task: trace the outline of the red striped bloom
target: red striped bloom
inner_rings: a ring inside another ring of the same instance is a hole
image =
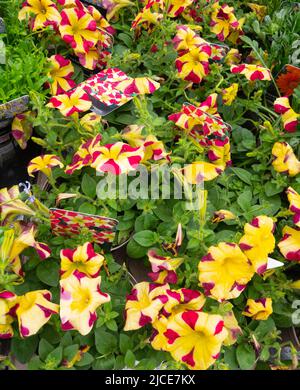
[[[66,278],[60,280],[60,285],[61,289],[60,300],[60,317],[62,325],[62,329],[66,331],[76,329],[81,335],[86,335],[91,331],[95,321],[97,320],[97,315],[96,311],[99,306],[110,301],[110,296],[100,290],[101,276],[94,278],[90,278],[81,274],[73,274]]]
[[[298,227],[300,227],[300,195],[291,187],[289,187],[286,192],[287,192],[288,199],[290,204],[289,209],[294,215],[293,220],[294,224]]]
[[[237,244],[221,242],[216,246],[211,246],[206,254],[199,263],[198,267],[199,273],[199,280],[204,290],[206,295],[210,296],[220,302],[224,300],[237,298],[246,287],[247,283],[251,280],[254,274],[254,270],[246,256],[242,251]]]
[[[224,41],[227,38],[235,43],[239,37],[242,33],[242,26],[244,22],[244,19],[237,20],[234,14],[234,7],[229,7],[226,3],[220,6],[219,2],[215,2],[212,6],[213,11],[211,16],[211,20],[210,24],[211,28],[211,32],[215,33],[220,41]]]
[[[287,132],[295,132],[297,129],[298,123],[300,116],[300,114],[297,113],[291,108],[288,97],[280,97],[282,98],[277,98],[274,103],[274,108],[276,113],[278,113],[282,115],[282,117],[281,117],[284,128]]]
[[[79,115],[77,114],[79,113],[88,111],[91,107],[92,103],[89,98],[87,93],[81,88],[78,88],[56,96],[51,98],[47,106],[51,108],[55,108],[59,109],[63,116]]]
[[[255,320],[267,320],[272,313],[273,313],[272,304],[272,299],[270,298],[261,298],[257,299],[248,299],[247,302],[246,306],[242,314]]]
[[[0,292],[0,339],[8,339],[13,337],[14,333],[12,325],[14,318],[13,318],[17,303],[17,296],[13,293],[9,291],[5,291]]]
[[[18,20],[25,20],[29,18],[30,25],[33,31],[37,30],[44,29],[49,26],[57,27],[61,21],[61,17],[54,2],[50,0],[26,0],[23,4],[18,16]]]
[[[170,288],[168,284],[163,285],[144,282],[140,283],[136,284],[129,295],[127,295],[125,309],[125,318],[126,320],[124,330],[126,331],[138,329],[146,325],[155,321],[158,317],[159,313],[167,300],[166,290]]]
[[[177,276],[175,271],[182,263],[184,259],[182,258],[172,258],[168,256],[163,256],[158,254],[156,250],[153,249],[148,251],[147,256],[148,254],[148,259],[151,265],[152,272],[148,275],[154,282],[163,284],[164,283],[177,283]]]
[[[224,326],[224,322],[221,316],[199,312],[190,311],[173,315],[167,323],[167,328],[163,335],[167,338],[167,349],[175,360],[183,363],[193,370],[205,370],[211,366],[218,359],[222,345],[228,334]]]
[[[58,54],[50,57],[49,60],[51,68],[47,76],[53,80],[49,82],[51,94],[54,95],[60,94],[65,92],[76,86],[76,84],[71,78],[74,73],[74,68],[70,60],[66,59],[62,56]]]
[[[193,48],[188,52],[178,57],[175,63],[176,67],[178,71],[178,76],[186,81],[190,81],[194,83],[200,83],[208,74],[210,69],[209,66],[209,59],[211,55],[211,47],[208,45],[202,45],[198,48]]]
[[[144,156],[144,152],[143,147],[137,148],[133,148],[127,144],[120,142],[113,144],[108,144],[104,146],[100,146],[93,154],[93,160],[90,165],[98,171],[103,172],[109,172],[115,175],[119,175],[125,173],[135,170],[142,160]]]
[[[299,227],[293,228],[289,226],[285,226],[283,230],[283,237],[281,241],[279,242],[278,246],[282,254],[287,260],[292,261],[300,262],[300,231]]]
[[[243,74],[249,81],[264,80],[270,81],[271,79],[271,74],[270,70],[259,65],[251,64],[242,64],[240,65],[232,65],[230,71],[231,69],[231,73],[237,74]]]
[[[14,138],[20,147],[22,149],[26,149],[27,145],[27,142],[31,137],[33,129],[32,123],[30,122],[29,118],[35,116],[34,112],[30,111],[29,111],[22,113],[15,116],[12,123],[11,131]]]
[[[273,160],[272,164],[275,170],[280,173],[286,174],[290,176],[296,176],[300,171],[300,162],[297,158],[292,148],[288,143],[284,142],[276,142],[272,149],[272,154]]]

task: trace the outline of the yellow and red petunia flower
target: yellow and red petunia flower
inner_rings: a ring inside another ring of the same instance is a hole
[[[238,50],[233,48],[231,49],[230,49],[225,58],[225,63],[230,66],[230,65],[234,65],[239,63],[240,62],[242,57]]]
[[[208,43],[198,35],[197,35],[195,31],[194,31],[186,25],[178,25],[176,26],[177,32],[173,40],[174,48],[179,52],[181,51],[190,50],[198,47],[202,45]]]
[[[168,5],[168,7],[166,11],[169,17],[177,17],[188,7],[192,4],[194,0],[169,0],[166,2]],[[161,3],[165,3],[164,1]]]
[[[17,303],[17,296],[13,293],[9,291],[3,290],[5,291],[0,292],[0,339],[8,339],[13,337],[14,333],[12,325],[14,318],[13,318]]]
[[[93,133],[95,129],[95,127],[101,123],[102,119],[103,118],[99,115],[95,113],[91,112],[83,116],[80,120],[80,125],[87,131]]]
[[[214,223],[218,223],[222,221],[233,220],[234,220],[238,217],[236,215],[229,210],[226,210],[222,209],[214,212],[214,216],[212,222]]]
[[[194,48],[180,56],[176,60],[175,64],[178,72],[178,76],[182,79],[195,83],[199,83],[208,75],[209,71],[209,59],[211,55],[211,46],[207,45],[202,45],[198,48]]]
[[[135,285],[130,294],[126,296],[125,315],[126,320],[124,328],[124,331],[135,330],[155,321],[158,317],[159,313],[168,299],[166,293],[169,288],[168,284],[163,285],[145,282],[142,282]]]
[[[63,168],[63,164],[60,160],[58,156],[54,155],[46,154],[34,158],[29,162],[27,170],[29,175],[30,176],[34,177],[33,173],[39,172],[40,171],[46,175],[49,178],[52,174],[52,170],[54,167],[58,167]]]
[[[51,68],[47,76],[53,80],[49,82],[51,94],[54,95],[60,94],[70,90],[70,89],[75,87],[76,85],[75,81],[71,79],[74,73],[74,68],[70,60],[66,59],[62,55],[57,54],[50,57],[49,60]]]
[[[222,91],[222,100],[224,104],[230,106],[236,98],[237,96],[239,86],[237,83],[233,83],[230,87],[226,88]]]
[[[29,19],[30,25],[33,31],[44,29],[49,26],[53,26],[55,29],[61,22],[61,17],[59,12],[54,2],[50,0],[26,0],[23,4],[21,9],[18,15],[18,20],[24,20]]]
[[[47,290],[35,290],[18,297],[18,306],[16,310],[16,315],[18,319],[19,325],[19,330],[21,337],[27,337],[31,336],[35,334],[49,321],[52,314],[58,314],[58,305],[51,302],[51,293]]]
[[[35,211],[32,209],[25,203],[21,200],[21,196],[18,185],[15,185],[10,188],[4,188],[0,189],[0,212],[1,220],[4,221],[8,217],[12,217],[20,215],[31,216],[35,215]]]
[[[168,320],[165,316],[161,315],[152,323],[152,326],[153,330],[150,339],[149,340],[153,349],[158,350],[167,351],[168,345],[168,341],[164,334],[165,333],[167,328]]]
[[[61,13],[61,21],[59,25],[59,31],[61,36],[63,40],[71,46],[75,52],[83,53],[87,53],[90,49],[96,46],[99,37],[97,29],[97,23],[89,13],[83,8],[76,7],[72,8],[64,9]]]
[[[296,227],[295,229],[289,226],[285,226],[282,233],[283,233],[283,237],[281,241],[279,242],[278,246],[282,254],[287,260],[300,262],[300,229]]]
[[[238,74],[242,74],[250,81],[261,80],[265,80],[270,81],[271,79],[271,74],[270,70],[259,65],[251,64],[242,64],[240,65],[232,65],[230,69],[231,73]]]
[[[237,20],[234,14],[234,7],[229,7],[226,3],[220,6],[219,2],[215,2],[212,7],[213,12],[212,12],[210,25],[211,27],[211,32],[215,33],[219,41],[223,41],[227,38],[235,42],[237,41],[238,37],[242,34],[242,30],[243,20]]]
[[[284,129],[288,132],[295,132],[297,129],[298,122],[300,117],[300,114],[297,113],[291,108],[288,97],[280,97],[282,98],[277,98],[274,103],[274,106],[275,112],[281,114],[282,116],[281,118],[283,123]]]
[[[164,284],[165,283],[170,283],[174,284],[177,283],[177,276],[175,271],[182,263],[184,259],[182,258],[172,258],[169,256],[163,256],[158,254],[156,250],[153,249],[148,251],[147,256],[148,254],[148,259],[151,265],[152,272],[148,274],[152,281],[158,283]]]
[[[63,94],[58,95],[51,98],[47,106],[51,108],[56,108],[65,116],[77,115],[79,113],[87,111],[91,108],[92,104],[87,93],[81,88],[77,88],[67,92]]]
[[[99,254],[95,253],[94,249],[91,243],[88,242],[81,246],[78,246],[75,250],[69,249],[63,249],[60,251],[61,265],[61,279],[64,279],[68,277],[73,273],[80,276],[84,276],[85,275],[92,278],[99,276],[100,270],[105,260],[103,256]]]
[[[190,369],[197,370],[206,370],[218,359],[222,345],[228,334],[224,326],[224,322],[221,316],[199,312],[192,311],[188,311],[174,315],[170,318],[167,324],[167,328],[163,335],[167,338],[167,349],[175,360],[186,364]]]
[[[238,243],[240,247],[251,262],[256,272],[260,274],[264,273],[267,269],[268,255],[274,251],[275,247],[275,238],[273,234],[275,227],[274,221],[270,217],[264,216],[258,216],[253,219],[250,223],[246,223],[244,227],[244,234]]]
[[[120,142],[113,144],[108,144],[104,146],[100,146],[93,154],[93,160],[90,165],[98,171],[103,172],[109,172],[115,175],[119,175],[125,173],[135,170],[142,160],[144,156],[144,151],[143,147],[137,148],[133,148],[127,144]]]
[[[300,171],[300,161],[296,157],[291,146],[285,142],[276,142],[273,147],[272,150],[273,161],[272,164],[274,168],[277,172],[286,174],[290,176],[296,176]]]
[[[225,300],[237,298],[245,288],[247,284],[252,278],[254,274],[254,270],[246,256],[242,251],[237,244],[221,242],[216,246],[212,246],[208,249],[208,253],[203,257],[198,266],[200,285],[204,288],[205,294],[221,302]]]
[[[62,329],[66,331],[76,329],[81,335],[87,335],[92,329],[93,325],[97,318],[96,309],[103,304],[110,301],[110,296],[100,290],[101,276],[94,278],[90,278],[86,276],[73,274],[68,277],[60,280],[61,293],[60,296],[60,317],[62,325]]]
[[[166,159],[169,160],[169,155],[171,154],[166,152],[165,147],[162,141],[160,141],[153,135],[148,135],[143,144],[144,150],[144,155],[143,162],[145,162],[151,160],[157,161],[162,159]]]
[[[168,299],[164,306],[162,310],[162,314],[166,317],[187,311],[201,311],[205,304],[206,300],[205,296],[200,291],[183,288],[176,290],[167,290],[166,293]]]
[[[298,227],[300,227],[300,195],[291,187],[289,187],[286,192],[287,192],[287,196],[290,204],[289,210],[294,214],[293,220],[294,224]]]
[[[225,346],[229,346],[234,345],[238,338],[242,333],[242,330],[239,325],[237,320],[232,310],[228,312],[226,312],[223,316],[224,326],[228,333],[228,337],[224,340],[224,344]]]
[[[126,0],[103,0],[101,4],[102,7],[107,10],[107,12],[106,16],[107,20],[110,20],[116,17],[120,9],[127,7],[134,6],[134,4],[132,1]]]
[[[272,299],[270,298],[261,298],[257,299],[248,299],[247,302],[246,306],[242,314],[255,320],[267,320],[272,313],[273,313],[272,304]]]
[[[100,142],[102,137],[100,133],[96,136],[88,140],[82,144],[74,155],[71,164],[69,164],[66,168],[65,173],[70,174],[71,174],[76,170],[81,169],[82,167],[90,165],[93,161],[93,154],[100,146]]]
[[[12,135],[20,147],[22,149],[26,149],[27,145],[27,142],[31,137],[33,129],[32,123],[29,121],[29,117],[33,117],[35,116],[34,112],[30,111],[29,111],[22,113],[15,116],[13,120],[11,129],[12,133]]]
[[[197,161],[186,166],[183,171],[186,179],[189,184],[199,184],[204,181],[209,181],[213,180],[217,177],[224,172],[225,167],[221,165],[220,166],[204,161]]]
[[[263,21],[264,18],[267,14],[268,10],[267,6],[257,4],[253,3],[247,3],[247,5],[256,15],[259,21]]]
[[[141,25],[144,28],[149,31],[154,26],[158,24],[159,24],[163,17],[163,13],[154,12],[151,10],[151,6],[145,6],[137,15],[132,23],[131,27],[133,30],[139,28],[137,27]]]
[[[211,140],[211,145],[208,146],[207,152],[207,156],[210,161],[217,166],[224,167],[230,166],[232,165],[231,156],[231,151],[229,139],[228,137],[225,137],[225,139],[221,140],[217,138],[215,140]]]
[[[124,128],[121,134],[122,139],[124,139],[130,146],[135,147],[139,147],[144,145],[146,139],[146,135],[141,134],[143,133],[144,126],[142,125],[129,125],[125,128]]]

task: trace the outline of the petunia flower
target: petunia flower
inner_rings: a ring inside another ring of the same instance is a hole
[[[168,347],[168,340],[164,334],[166,332],[167,328],[168,320],[165,316],[161,315],[152,323],[152,326],[153,330],[149,340],[153,349],[160,351],[167,351]]]
[[[150,160],[159,161],[157,160],[165,159],[169,160],[169,155],[171,154],[166,152],[165,147],[162,141],[160,141],[153,135],[148,135],[143,144],[144,152],[143,162]]]
[[[208,75],[209,71],[209,59],[211,55],[211,47],[208,45],[203,45],[198,48],[192,49],[188,52],[182,55],[177,58],[175,64],[178,72],[178,76],[186,81],[190,81],[194,83],[200,83],[204,77]]]
[[[244,227],[244,234],[240,240],[239,245],[247,257],[251,262],[254,268],[257,273],[261,274],[265,272],[267,268],[268,259],[268,255],[274,251],[275,247],[275,238],[273,234],[275,229],[275,225],[271,217],[264,216],[258,216],[253,219],[250,223],[246,223]]]
[[[184,259],[182,258],[172,258],[168,256],[162,256],[158,254],[156,250],[153,249],[148,251],[147,255],[149,261],[151,265],[152,272],[148,274],[152,281],[158,283],[164,284],[165,283],[177,283],[177,276],[175,271],[182,263]]]
[[[52,174],[52,170],[53,168],[59,166],[57,167],[63,168],[63,164],[57,156],[48,154],[46,154],[33,158],[29,163],[27,169],[29,176],[30,176],[34,177],[33,173],[39,172],[40,171],[46,175],[49,178]]]
[[[88,242],[81,246],[78,246],[75,250],[69,249],[63,249],[60,251],[61,265],[61,279],[64,279],[75,273],[79,275],[85,275],[94,278],[98,276],[101,268],[104,262],[104,258],[102,255],[95,253],[94,249],[91,243]]]
[[[107,20],[110,20],[116,17],[120,9],[127,7],[133,6],[135,4],[131,1],[127,0],[103,0],[101,1],[101,5],[105,10],[106,8],[107,12],[106,16]]]
[[[12,133],[12,135],[20,147],[22,149],[26,149],[28,140],[31,138],[33,127],[31,123],[28,118],[30,117],[34,117],[35,115],[32,111],[28,111],[23,113],[22,113],[15,116],[13,120],[11,129]]]
[[[211,246],[206,254],[199,263],[198,267],[200,284],[204,288],[205,294],[221,302],[224,300],[237,298],[245,288],[247,284],[252,278],[254,274],[254,270],[246,256],[241,250],[237,244],[221,242],[216,246]]]
[[[172,41],[174,45],[174,47],[178,52],[188,50],[199,47],[203,44],[208,43],[198,35],[192,29],[185,25],[177,25],[176,28],[177,32],[175,36]]]
[[[300,195],[291,187],[289,187],[286,192],[287,192],[287,196],[290,204],[289,210],[294,214],[293,220],[294,224],[298,227],[300,227]]]
[[[186,179],[188,183],[193,184],[199,184],[204,181],[210,181],[214,179],[224,172],[224,166],[218,166],[208,162],[204,161],[196,161],[186,166],[183,171]]]
[[[13,293],[9,291],[3,290],[5,291],[0,292],[0,339],[9,339],[13,337],[14,333],[12,323],[14,320],[13,315],[16,308],[17,302],[17,296]]]
[[[234,14],[234,8],[227,5],[228,4],[219,5],[219,2],[215,2],[212,6],[213,13],[212,11],[210,26],[211,26],[211,32],[215,33],[219,41],[223,41],[227,38],[235,42],[236,42],[238,38],[242,33],[241,28],[243,24],[243,20],[242,19],[238,21]]]
[[[272,299],[270,298],[261,298],[257,299],[248,299],[247,302],[246,306],[242,314],[255,320],[267,320],[272,313],[273,312],[272,305]]]
[[[285,226],[282,233],[283,233],[283,238],[278,244],[280,251],[285,258],[290,261],[295,261],[300,262],[300,229],[296,227],[295,229],[289,226]]]
[[[87,131],[93,133],[96,127],[100,124],[101,124],[102,118],[101,116],[95,113],[91,112],[92,113],[85,114],[80,120],[80,125]]]
[[[194,290],[185,288],[182,288],[177,290],[167,290],[166,293],[168,299],[163,308],[162,313],[165,317],[169,317],[173,315],[187,311],[201,311],[205,304],[206,300],[205,296],[199,291]]]
[[[214,216],[212,222],[214,223],[218,223],[222,221],[233,220],[234,220],[238,217],[236,215],[229,210],[221,209],[219,210],[214,212]]]
[[[144,126],[142,125],[129,125],[125,128],[124,128],[121,134],[122,139],[124,139],[130,146],[135,147],[139,147],[144,145],[146,138],[146,136],[142,134]]]
[[[75,7],[77,8],[72,8],[64,9],[61,13],[61,17],[62,19],[59,25],[59,31],[63,40],[67,43],[73,48],[75,52],[86,53],[93,47],[97,44],[98,38],[97,23],[89,13],[83,8]]]
[[[121,81],[116,85],[116,89],[122,92],[126,95],[131,95],[129,96],[136,94],[142,95],[147,94],[151,94],[158,90],[160,86],[161,85],[157,82],[148,77],[140,77],[138,78],[132,79],[130,78],[126,80],[122,81]]]
[[[231,49],[230,49],[225,58],[225,63],[230,66],[231,65],[238,64],[241,60],[242,57],[238,50],[233,48]]]
[[[222,90],[222,100],[225,105],[230,106],[231,106],[234,100],[236,99],[239,86],[237,83],[233,83],[231,86]]]
[[[223,316],[224,326],[228,333],[227,337],[224,341],[224,345],[226,346],[230,346],[236,343],[237,340],[239,336],[243,333],[234,314],[233,310],[226,312]]]
[[[158,317],[160,311],[167,300],[166,291],[169,287],[168,283],[163,285],[144,282],[142,282],[135,285],[130,294],[126,296],[125,315],[125,323],[124,330],[126,331],[138,329],[146,325],[155,321]]]
[[[63,330],[76,330],[83,335],[87,335],[92,329],[93,325],[97,318],[96,309],[103,304],[110,301],[110,296],[100,290],[101,276],[94,278],[90,278],[86,276],[72,274],[68,277],[60,280],[61,293],[60,298],[60,316]]]
[[[50,0],[26,0],[23,4],[21,9],[18,15],[18,19],[22,21],[23,20],[29,19],[33,31],[44,29],[49,26],[57,27],[61,21],[61,17],[54,2]]]
[[[71,174],[76,170],[81,169],[82,167],[90,165],[93,161],[93,153],[97,150],[98,150],[100,146],[100,142],[102,137],[100,133],[93,138],[89,139],[81,145],[77,151],[74,155],[71,163],[66,168],[65,173],[70,174]]]
[[[27,216],[31,216],[35,215],[35,211],[32,209],[25,203],[21,200],[21,196],[18,185],[15,185],[10,188],[4,188],[0,189],[0,204],[1,220],[3,221],[8,217],[12,217],[22,215]]]
[[[51,302],[51,293],[47,290],[35,290],[18,297],[18,306],[16,310],[16,315],[18,319],[19,325],[19,330],[21,337],[27,337],[31,336],[35,334],[49,321],[52,314],[58,314],[58,305]]]
[[[137,15],[133,21],[131,27],[134,31],[137,27],[141,25],[144,28],[149,31],[151,30],[153,26],[159,24],[163,17],[163,13],[153,12],[150,7],[145,6]]]
[[[188,7],[192,4],[194,0],[169,0],[166,2],[168,5],[168,7],[166,11],[169,17],[177,17]]]
[[[118,142],[114,144],[108,144],[104,146],[99,147],[93,154],[93,161],[90,165],[98,171],[103,172],[109,172],[115,175],[119,175],[125,173],[135,170],[143,158],[144,156],[144,152],[143,148],[134,148],[122,142]]]
[[[58,95],[51,98],[47,106],[51,108],[55,108],[59,109],[63,116],[69,116],[83,112],[87,111],[91,108],[92,104],[87,93],[81,88],[77,88],[67,92],[63,94]]]
[[[215,139],[210,140],[211,145],[209,145],[207,151],[207,155],[208,159],[216,165],[218,166],[225,167],[230,166],[232,165],[231,156],[231,149],[229,139],[228,137],[224,137],[223,136],[224,140],[221,140],[217,138]]]
[[[232,65],[230,69],[232,73],[237,74],[242,74],[250,81],[261,80],[265,80],[270,81],[271,79],[271,74],[270,70],[259,65],[251,64],[242,64],[240,65]]]
[[[280,173],[288,174],[289,176],[293,176],[297,175],[300,171],[300,161],[296,157],[291,146],[285,142],[276,142],[273,147],[272,150],[273,161],[272,164],[275,170]]]
[[[288,97],[280,97],[282,98],[277,98],[274,103],[274,106],[275,112],[281,114],[282,116],[281,118],[283,123],[284,129],[288,132],[295,132],[297,129],[298,122],[300,117],[300,114],[297,113],[291,108]]]
[[[259,21],[263,21],[264,18],[267,14],[268,10],[267,6],[257,4],[253,3],[247,3],[247,5],[256,15]]]
[[[51,68],[47,76],[53,80],[50,83],[50,91],[52,95],[60,94],[70,90],[70,89],[75,87],[76,83],[71,78],[74,73],[74,68],[70,60],[66,59],[62,55],[57,54],[50,57],[49,60]]]
[[[227,336],[227,332],[224,327],[224,323],[221,316],[199,312],[189,311],[171,317],[167,325],[167,330],[163,333],[167,339],[167,349],[176,361],[186,364],[190,369],[197,370],[204,370],[210,367],[216,360],[219,356],[222,345]]]

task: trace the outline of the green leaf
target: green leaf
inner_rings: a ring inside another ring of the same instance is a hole
[[[239,179],[246,183],[246,184],[251,185],[251,182],[252,174],[248,171],[242,168],[235,167],[230,169],[232,170],[230,171],[234,172],[235,175],[239,177]]]
[[[276,326],[273,319],[271,317],[266,320],[262,321],[259,321],[259,323],[254,332],[255,336],[257,337],[258,341],[261,340],[275,329],[276,329]]]
[[[134,233],[133,239],[140,245],[144,247],[149,247],[155,244],[156,242],[156,234],[153,232],[149,230],[143,230],[145,231],[141,231],[135,234]]]
[[[107,321],[106,322],[105,324],[109,330],[116,332],[118,331],[118,327],[116,321],[112,319],[111,319]]]
[[[102,355],[105,355],[109,353],[113,353],[117,346],[117,338],[116,336],[104,331],[100,328],[97,328],[95,332],[95,343],[97,351]]]
[[[133,348],[133,343],[131,338],[127,335],[123,333],[121,333],[120,336],[119,344],[120,350],[123,354],[126,354],[127,351]]]
[[[80,206],[78,211],[83,213],[90,214],[95,214],[97,210],[95,206],[94,205],[87,202],[84,203]]]
[[[27,366],[28,370],[39,370],[42,364],[42,362],[38,356],[34,356],[30,361]]]
[[[237,202],[239,206],[240,206],[243,211],[248,211],[251,206],[252,194],[251,190],[246,190],[240,194],[237,199]]]
[[[56,261],[51,259],[47,259],[47,260],[40,263],[36,270],[36,274],[39,280],[46,284],[50,286],[57,286],[59,281],[59,273],[60,267],[58,263]]]
[[[48,354],[54,350],[54,348],[47,340],[43,339],[41,339],[39,345],[38,353],[40,358],[44,361],[47,358]]]
[[[79,367],[87,366],[87,365],[91,364],[94,360],[94,358],[90,353],[86,352],[83,356],[80,361],[78,361],[75,365]]]
[[[254,368],[256,358],[254,349],[253,348],[250,344],[239,344],[236,350],[236,357],[240,367],[243,370],[250,370]]]
[[[13,338],[11,344],[11,351],[12,353],[20,363],[24,364],[28,362],[35,352],[37,348],[38,344],[38,336],[34,335],[26,338],[25,339]]]
[[[136,359],[134,353],[130,350],[128,350],[125,355],[124,361],[126,366],[130,368],[134,368]]]
[[[52,365],[58,366],[62,360],[63,354],[63,350],[61,346],[59,346],[50,353],[46,359],[46,363],[52,363]]]
[[[88,174],[84,174],[82,179],[81,186],[82,190],[84,194],[91,198],[95,198],[96,194],[96,188],[97,184],[95,180],[90,176]]]
[[[67,361],[71,361],[75,356],[79,349],[79,345],[77,344],[72,344],[74,345],[70,345],[65,348],[64,347],[63,354],[63,358],[67,360]]]
[[[140,245],[133,239],[131,239],[128,243],[126,249],[126,251],[129,257],[130,257],[133,259],[138,259],[144,257],[146,254],[148,249]]]
[[[118,35],[118,39],[122,41],[126,46],[130,48],[132,44],[132,39],[130,35],[122,33],[119,33]]]

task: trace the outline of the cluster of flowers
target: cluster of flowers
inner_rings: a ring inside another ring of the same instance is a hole
[[[29,20],[29,24],[33,31],[39,31],[51,26],[60,36],[73,50],[81,65],[88,69],[100,68],[104,67],[110,54],[110,48],[112,44],[112,36],[115,32],[108,22],[94,6],[85,6],[78,0],[59,0],[55,1],[47,0],[29,0],[24,3],[19,15],[19,20]],[[61,59],[54,56],[50,59],[53,66],[53,74],[65,74],[59,69],[66,64],[61,64]]]
[[[244,234],[240,240],[239,244],[222,242],[209,248],[207,253],[199,263],[199,280],[204,292],[183,288],[175,290],[170,288],[169,283],[176,284],[177,280],[176,270],[183,262],[185,258],[177,257],[182,238],[181,225],[178,226],[176,241],[173,246],[175,257],[160,255],[153,248],[147,252],[152,271],[149,275],[153,282],[143,282],[136,284],[127,298],[125,309],[125,316],[126,320],[124,330],[128,331],[138,329],[148,324],[152,325],[153,333],[149,341],[154,349],[170,352],[174,359],[185,364],[191,369],[206,369],[212,365],[219,356],[222,345],[233,345],[242,332],[232,310],[227,311],[224,315],[202,312],[206,302],[205,295],[210,297],[220,302],[238,297],[256,272],[262,274],[267,270],[268,255],[274,250],[275,244],[273,219],[265,216],[260,216],[244,226]],[[242,314],[257,320],[266,320],[272,312],[272,299],[263,297],[258,299],[248,299],[246,306]],[[232,217],[225,210],[222,214],[223,219]]]
[[[91,243],[87,242],[75,249],[62,249],[60,255],[61,260],[60,283],[61,290],[60,299],[60,305],[51,302],[51,293],[47,290],[41,290],[31,291],[19,296],[10,291],[0,291],[0,338],[13,338],[13,321],[17,318],[21,337],[26,337],[36,334],[44,324],[50,320],[52,314],[60,314],[61,321],[63,330],[77,329],[82,335],[88,334],[97,318],[96,309],[102,304],[110,300],[109,295],[104,293],[100,290],[101,279],[100,270],[105,261],[103,256],[95,252]],[[20,192],[17,185],[9,189],[5,188],[0,190],[1,214],[1,275],[5,272],[10,276],[10,272],[17,275],[17,279],[12,277],[10,281],[21,282],[24,275],[20,256],[27,247],[34,247],[42,261],[50,256],[51,252],[47,245],[34,240],[37,230],[36,225],[31,221],[32,217],[38,218],[40,211],[47,212],[46,208],[39,201],[28,194],[27,200],[22,200],[24,194]],[[23,218],[22,222],[18,221],[19,217]]]

